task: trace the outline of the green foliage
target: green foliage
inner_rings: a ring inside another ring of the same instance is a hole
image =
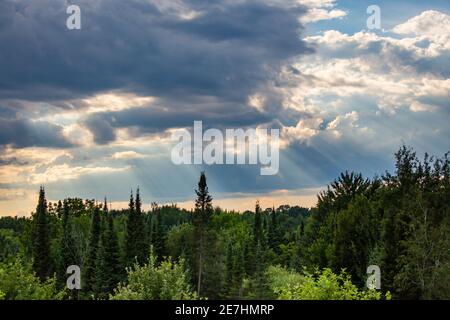
[[[202,171],[198,184],[198,188],[195,192],[197,196],[195,203],[195,212],[193,222],[195,230],[196,254],[197,258],[196,263],[197,291],[197,295],[200,296],[202,292],[202,287],[204,284],[205,279],[203,276],[207,258],[207,253],[206,244],[213,244],[207,240],[210,220],[213,211],[212,208],[212,198],[208,190],[205,173]]]
[[[96,280],[95,277],[96,271],[96,267],[97,255],[99,247],[101,232],[101,222],[100,211],[99,207],[96,207],[92,215],[90,232],[89,241],[88,251],[86,261],[84,268],[84,272],[82,275],[82,279],[84,280],[83,287],[84,292],[89,295],[93,292]]]
[[[335,269],[346,268],[347,271],[359,285],[363,285],[365,282],[367,264],[371,250],[373,249],[377,240],[379,218],[374,211],[369,200],[363,195],[358,195],[351,201],[346,209],[340,212],[337,218],[336,228],[333,247],[332,248]]]
[[[47,205],[45,197],[45,192],[43,187],[40,187],[39,200],[34,219],[33,263],[33,267],[36,272],[38,276],[42,281],[46,279],[49,275],[51,271],[50,248],[50,233],[48,220],[47,213]]]
[[[343,271],[339,274],[335,274],[328,268],[312,273],[306,272],[302,275],[294,272],[290,272],[283,268],[271,266],[266,273],[269,279],[271,288],[276,295],[277,299],[286,300],[380,300],[382,296],[380,292],[375,290],[360,291],[351,281],[350,276]]]
[[[109,298],[113,300],[189,300],[196,299],[196,294],[192,291],[185,268],[183,259],[176,263],[168,259],[163,261],[158,267],[156,263],[156,256],[152,253],[148,259],[148,263],[144,265],[140,265],[136,263],[133,267],[128,269],[128,273],[127,284],[121,284]]]
[[[378,299],[392,294],[394,299],[448,299],[450,295],[450,200],[450,163],[448,154],[440,159],[427,156],[420,162],[412,149],[403,146],[395,155],[395,170],[393,174],[387,173],[381,178],[367,179],[356,173],[344,172],[319,195],[317,207],[309,209],[285,205],[263,209],[257,204],[254,212],[248,211],[242,213],[213,208],[205,174],[201,173],[196,191],[195,210],[188,211],[173,205],[158,206],[152,203],[152,212],[142,212],[139,191],[135,199],[131,195],[129,209],[108,212],[106,203],[102,214],[96,200],[67,199],[47,204],[42,187],[36,212],[29,218],[0,217],[0,264],[12,277],[21,279],[18,283],[28,282],[41,288],[49,288],[46,278],[57,271],[60,289],[65,283],[67,265],[74,264],[82,266],[83,289],[79,298],[108,298],[112,294],[114,299],[146,299],[179,298],[178,291],[186,298],[192,297],[191,287],[196,288],[197,296],[212,299]],[[381,269],[381,291],[364,291],[368,265],[378,265]],[[14,281],[6,281],[0,284],[0,297],[8,299],[20,296],[13,288]],[[11,265],[21,256],[21,274],[14,274]],[[151,244],[155,251],[148,264],[148,249]],[[128,283],[125,279],[125,264],[128,268]],[[164,256],[171,256],[175,260],[166,260]],[[33,273],[30,266],[34,268],[38,278]],[[119,288],[113,289],[121,281]]]
[[[0,261],[4,260],[8,257],[14,256],[18,254],[21,248],[21,244],[19,239],[15,234],[13,230],[7,229],[0,229]]]
[[[162,213],[160,208],[155,204],[152,211],[153,215],[154,215],[152,227],[153,227],[152,234],[152,244],[155,250],[155,253],[159,262],[162,260],[165,253],[165,234],[163,228]]]
[[[134,200],[132,192],[130,196],[128,215],[126,226],[125,251],[125,260],[127,266],[131,265],[137,260],[140,264],[144,263],[147,257],[147,242],[145,236],[146,234],[145,229],[144,218],[141,209],[141,201],[140,196],[139,189],[138,187],[136,194],[136,201]]]
[[[56,287],[56,278],[48,278],[42,283],[32,270],[31,265],[22,262],[20,258],[17,258],[12,261],[0,263],[0,299],[15,300],[61,300],[64,296],[64,291],[59,291]]]
[[[96,297],[103,298],[107,298],[119,282],[123,273],[119,255],[118,241],[114,229],[114,222],[112,216],[108,211],[105,200],[104,211],[104,224],[103,231],[101,236],[99,248],[97,253],[95,271],[95,281],[94,290]]]

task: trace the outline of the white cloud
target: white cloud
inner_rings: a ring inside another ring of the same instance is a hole
[[[319,21],[324,20],[329,20],[333,19],[342,18],[346,16],[348,14],[344,11],[339,9],[335,9],[329,10],[322,8],[313,8],[309,9],[306,15],[301,17],[300,21],[305,24]]]
[[[347,12],[343,10],[335,8],[336,4],[336,0],[300,0],[297,2],[309,8],[306,14],[300,18],[300,21],[305,24],[311,23],[323,20],[340,19],[344,18],[347,14]]]
[[[430,10],[423,12],[419,15],[410,19],[404,23],[400,24],[393,28],[393,32],[398,34],[411,35],[419,35],[417,36],[425,35],[429,36],[444,35],[450,35],[450,16],[444,13],[438,11]]]
[[[410,110],[414,112],[423,112],[436,110],[436,107],[432,105],[423,103],[417,101],[413,101],[410,107]]]
[[[123,151],[121,152],[117,152],[112,155],[112,158],[115,159],[135,159],[145,157],[145,155],[134,151]]]
[[[434,31],[430,21],[427,25],[423,21],[436,17],[436,21],[441,28],[446,23],[448,15],[428,12],[410,20],[395,30],[414,30],[417,34],[394,37],[386,33],[382,35],[363,31],[350,35],[334,30],[329,30],[320,35],[307,37],[306,41],[317,48],[317,54],[304,57],[283,69],[280,75],[280,85],[276,88],[283,100],[282,104],[285,109],[300,113],[300,119],[295,126],[288,126],[282,129],[282,145],[286,146],[297,141],[314,141],[316,137],[337,138],[345,138],[352,141],[361,140],[363,136],[368,139],[378,139],[374,144],[386,143],[395,140],[378,138],[390,132],[398,137],[407,136],[406,132],[415,130],[414,125],[423,126],[410,120],[407,126],[396,124],[398,114],[408,114],[427,113],[438,119],[449,114],[446,109],[450,100],[450,63],[450,41],[444,41],[450,29]],[[305,122],[304,118],[319,119],[327,124],[325,128]],[[423,32],[419,34],[421,27]]]
[[[57,181],[78,179],[82,175],[96,174],[107,173],[113,173],[122,172],[130,169],[130,166],[122,167],[110,167],[106,166],[98,167],[84,167],[78,166],[72,167],[67,164],[61,164],[48,167],[42,172],[38,172],[30,174],[28,178],[29,183],[36,184],[45,184]]]
[[[312,119],[303,119],[298,122],[295,126],[287,126],[282,128],[281,133],[281,147],[283,148],[287,147],[291,143],[297,141],[307,142],[313,137],[319,133],[319,128],[323,121],[322,119],[318,118],[314,118]]]

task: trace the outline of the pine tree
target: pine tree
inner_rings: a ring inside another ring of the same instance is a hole
[[[131,193],[129,203],[128,216],[126,225],[125,252],[125,265],[128,267],[134,265],[137,255],[137,251],[136,244],[137,246],[136,237],[136,223],[135,204],[132,190]]]
[[[123,273],[122,269],[120,265],[118,240],[114,228],[113,214],[108,212],[107,204],[105,199],[103,211],[105,217],[105,226],[104,226],[96,261],[95,284],[94,290],[97,297],[105,299],[113,290],[121,280]]]
[[[148,248],[146,239],[145,224],[145,220],[141,208],[142,204],[141,203],[139,188],[138,187],[136,194],[136,201],[134,200],[132,191],[130,196],[128,216],[126,229],[125,250],[125,261],[126,266],[132,266],[136,261],[141,265],[146,262],[148,254]]]
[[[306,244],[304,240],[304,233],[305,235],[304,226],[304,222],[302,221],[300,225],[299,232],[297,235],[296,244],[295,243],[296,246],[292,263],[292,267],[297,271],[301,271],[302,269],[304,255],[304,251],[306,248]]]
[[[198,269],[197,276],[197,292],[198,296],[200,296],[202,285],[202,277],[204,270],[204,263],[206,251],[205,246],[206,235],[210,219],[212,212],[212,198],[209,193],[207,185],[205,173],[201,171],[200,179],[198,184],[198,188],[199,189],[195,190],[197,197],[195,204],[194,224],[196,237],[197,249],[197,265]]]
[[[59,280],[60,278],[60,283],[64,283],[66,276],[66,272],[67,268],[71,265],[79,265],[73,238],[72,234],[72,230],[70,222],[70,209],[67,200],[64,200],[62,211],[62,232],[63,230],[62,238],[60,242],[60,252],[61,258],[60,273]]]
[[[255,272],[253,278],[254,298],[259,300],[267,298],[266,296],[267,292],[267,283],[266,278],[264,273],[266,267],[263,248],[260,243],[257,243],[255,253]]]
[[[147,245],[145,229],[145,222],[144,215],[141,208],[142,206],[139,187],[138,186],[136,193],[135,210],[136,226],[135,224],[136,231],[135,229],[136,249],[136,255],[138,263],[142,265],[147,261],[149,251]]]
[[[42,281],[46,279],[49,275],[51,271],[50,248],[49,228],[49,224],[47,214],[47,204],[45,196],[45,190],[41,186],[39,194],[39,200],[35,215],[34,216],[34,223],[35,231],[34,229],[33,256],[33,267],[37,275]]]
[[[269,225],[268,236],[269,246],[274,252],[278,254],[279,252],[280,239],[278,223],[275,209],[274,207],[270,215],[271,221]]]
[[[161,262],[163,257],[165,253],[165,240],[163,227],[162,220],[161,208],[157,207],[159,206],[154,206],[153,208],[153,212],[155,216],[153,220],[154,224],[153,227],[152,240],[152,244],[154,248],[156,257],[157,258],[157,262]]]
[[[94,289],[95,283],[95,277],[96,261],[99,244],[100,239],[101,227],[100,209],[97,205],[94,209],[92,216],[90,232],[88,248],[88,253],[84,270],[85,270],[83,277],[84,283],[83,289],[86,294],[92,294]]]
[[[261,209],[259,203],[259,201],[256,202],[255,211],[254,230],[254,240],[255,248],[258,244],[262,244],[263,240],[263,231],[262,222]]]

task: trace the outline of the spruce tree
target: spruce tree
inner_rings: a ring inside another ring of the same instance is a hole
[[[49,275],[51,271],[50,246],[49,225],[47,214],[47,204],[45,196],[45,192],[44,187],[40,187],[39,200],[34,218],[34,225],[33,260],[33,267],[37,275],[42,281],[46,279]]]
[[[85,266],[84,270],[85,270],[83,277],[84,283],[83,289],[86,294],[92,294],[94,289],[95,283],[95,277],[96,261],[99,244],[100,239],[101,227],[100,209],[96,205],[92,214],[90,233],[89,240],[88,248],[88,252]]]
[[[146,238],[145,227],[145,222],[144,215],[142,211],[142,204],[140,196],[140,191],[138,186],[136,193],[135,210],[135,232],[136,250],[136,254],[137,260],[139,264],[144,264],[148,257],[148,250]]]
[[[115,233],[112,213],[109,213],[107,206],[106,199],[103,209],[105,220],[105,225],[103,229],[96,261],[95,284],[94,290],[97,297],[105,299],[113,290],[121,280],[123,272],[120,264],[119,253],[118,254],[119,249],[117,237]]]
[[[154,206],[153,211],[153,212],[155,216],[153,220],[154,224],[153,225],[153,229],[152,242],[155,252],[156,257],[158,262],[162,261],[163,255],[164,257],[165,245],[164,231],[163,228],[162,219],[161,208]]]
[[[128,214],[126,226],[125,245],[125,265],[128,267],[133,265],[136,261],[137,254],[137,250],[136,245],[137,245],[136,236],[136,227],[137,221],[136,223],[135,204],[133,194],[132,190],[130,196]]]
[[[254,230],[254,243],[256,248],[257,243],[262,244],[263,236],[263,229],[262,222],[261,209],[259,203],[259,201],[256,202],[255,211]]]
[[[204,270],[204,264],[206,252],[205,247],[206,236],[209,223],[212,212],[212,198],[209,193],[207,185],[205,173],[201,172],[200,178],[196,192],[197,198],[195,202],[195,211],[194,218],[195,236],[197,247],[197,293],[199,297],[201,293],[202,283],[203,279],[202,278]]]
[[[64,200],[62,211],[62,232],[63,230],[62,238],[60,242],[60,253],[61,257],[60,274],[59,279],[61,284],[63,284],[66,278],[66,272],[67,268],[71,265],[77,265],[79,264],[72,234],[72,230],[70,220],[70,210],[69,205],[67,200]]]
[[[278,223],[275,209],[274,207],[270,215],[271,220],[269,225],[268,236],[269,247],[276,253],[278,254],[280,250],[279,251],[280,240]]]
[[[267,283],[266,278],[264,273],[266,268],[264,253],[262,246],[258,241],[256,246],[255,255],[255,272],[253,278],[254,298],[259,300],[267,298]]]

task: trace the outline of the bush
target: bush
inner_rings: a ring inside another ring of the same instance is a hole
[[[304,272],[303,275],[295,272],[291,272],[283,268],[271,266],[266,273],[269,279],[271,289],[276,295],[278,299],[283,300],[380,300],[382,297],[380,292],[376,290],[372,290],[360,291],[351,281],[350,276],[343,271],[337,275],[327,268],[313,273]],[[385,298],[390,298],[388,293]]]
[[[64,292],[56,289],[56,278],[51,278],[42,283],[32,270],[31,265],[23,263],[19,258],[15,258],[14,260],[0,263],[0,299],[15,300],[61,300],[64,296]]]
[[[185,300],[196,299],[196,294],[192,292],[188,279],[187,273],[184,267],[184,261],[182,260],[176,263],[169,259],[164,261],[158,266],[156,264],[156,258],[152,253],[149,258],[148,264],[142,266],[135,264],[133,268],[127,269],[128,277],[127,285],[121,284],[118,288],[114,290],[114,294],[109,297],[113,300]]]

